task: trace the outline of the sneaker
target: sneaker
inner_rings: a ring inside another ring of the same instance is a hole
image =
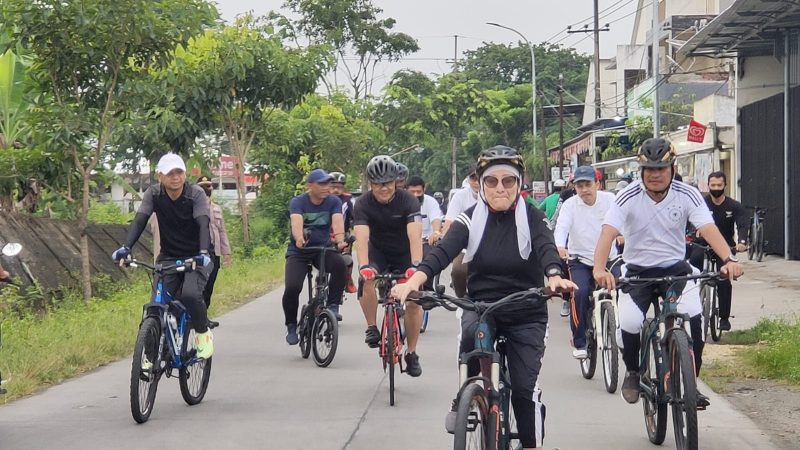
[[[208,322],[208,327],[209,329],[213,329],[219,326],[220,325],[218,321],[216,321],[209,319]]]
[[[729,320],[730,319],[720,319],[719,328],[719,330],[723,331],[727,331],[731,330],[731,324]]]
[[[353,281],[352,276],[348,276],[347,283],[346,281],[345,291],[348,293],[352,294],[357,292],[357,287]]]
[[[453,398],[451,405],[451,409],[447,414],[445,420],[445,427],[446,431],[450,434],[454,434],[455,430],[455,426],[457,417],[457,413],[456,409],[457,405],[457,401]]]
[[[297,324],[292,324],[288,325],[287,324],[286,341],[289,345],[297,345],[299,342],[299,337],[297,333]]]
[[[570,304],[568,301],[564,301],[562,304],[561,312],[560,313],[561,317],[568,317],[570,314]]]
[[[213,341],[213,335],[210,330],[203,333],[196,334],[195,339],[196,357],[199,359],[210,359],[214,352]]]
[[[342,316],[339,311],[340,305],[338,304],[331,304],[326,308],[329,309],[334,314],[337,320],[338,321],[342,321]]]
[[[627,403],[634,404],[638,402],[640,394],[640,377],[638,373],[634,371],[628,371],[624,379],[621,391],[622,396]]]
[[[697,409],[700,410],[705,410],[709,405],[710,407],[710,401],[708,397],[700,392],[699,390],[696,391],[697,395]]]
[[[373,325],[374,326],[369,326],[365,332],[366,337],[365,338],[365,343],[371,348],[376,348],[380,346],[380,341],[381,337],[377,326]]]
[[[419,377],[422,373],[422,369],[420,364],[418,355],[414,352],[409,352],[411,353],[406,353],[405,357],[406,369],[405,368],[406,373],[412,377]]]
[[[572,354],[573,358],[581,360],[581,359],[585,359],[588,357],[588,353],[586,349],[584,348],[577,348],[573,350]]]

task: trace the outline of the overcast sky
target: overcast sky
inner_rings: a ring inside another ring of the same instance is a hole
[[[397,19],[395,30],[409,34],[418,40],[420,51],[395,64],[384,64],[376,70],[376,90],[389,80],[395,71],[405,68],[439,74],[449,72],[454,52],[454,35],[464,36],[458,38],[458,51],[478,48],[484,42],[512,43],[520,39],[510,31],[486,25],[485,22],[495,22],[517,29],[533,43],[550,41],[577,48],[579,52],[593,54],[593,43],[591,33],[565,34],[566,25],[573,25],[573,29],[582,28],[585,23],[592,27],[593,0],[373,0],[374,4],[384,10],[384,16]],[[629,44],[638,0],[598,0],[601,14],[600,25],[611,22],[611,31],[600,33],[601,57],[613,57],[617,44]],[[259,16],[272,10],[279,10],[284,0],[216,0],[222,17],[229,21],[239,14],[252,10]]]

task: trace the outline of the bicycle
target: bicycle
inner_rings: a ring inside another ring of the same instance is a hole
[[[20,253],[22,249],[22,245],[18,243],[7,243],[0,251],[4,256],[13,257]],[[18,288],[20,287],[9,278],[2,278],[0,281],[0,286],[5,285],[10,285]],[[7,390],[2,386],[7,382],[2,377],[2,373],[0,373],[0,395],[6,394]],[[2,346],[2,322],[0,322],[0,349]]]
[[[422,324],[420,329],[420,333],[425,333],[426,330],[428,326],[429,320],[429,311],[425,310],[424,312],[423,310],[423,317]],[[433,285],[434,286],[440,286],[440,274],[436,274],[434,278]]]
[[[719,279],[718,272],[705,272],[695,275],[648,278],[627,277],[618,279],[618,286],[624,291],[626,287],[641,286],[663,283],[669,286],[666,292],[666,299],[662,297],[660,302],[655,302],[655,316],[644,320],[640,334],[640,385],[645,423],[649,440],[656,445],[662,444],[666,436],[667,406],[671,407],[675,440],[678,449],[698,449],[698,433],[697,410],[705,408],[698,405],[697,385],[688,314],[678,312],[679,296],[671,289],[675,283],[685,281]]]
[[[703,335],[706,340],[710,334],[714,343],[720,341],[723,332],[720,328],[719,301],[716,283],[714,279],[700,281],[700,296],[703,306]],[[704,250],[704,255],[703,272],[716,272],[718,263],[716,254],[710,246],[700,244],[692,240],[689,245]],[[735,250],[734,246],[731,250]]]
[[[764,255],[764,248],[767,243],[765,239],[764,230],[765,217],[766,213],[766,208],[761,208],[757,206],[747,208],[755,210],[751,222],[749,233],[748,259],[753,261],[754,257],[758,262],[762,262]]]
[[[586,329],[587,357],[579,361],[582,374],[585,379],[592,379],[596,370],[598,355],[602,355],[604,383],[607,393],[615,393],[618,386],[619,360],[619,349],[616,338],[616,333],[618,320],[617,299],[617,293],[598,286],[591,294],[587,316],[588,321]],[[623,263],[622,256],[619,255],[607,262],[607,271],[614,271]],[[587,258],[575,254],[571,259],[593,266],[594,262]]]
[[[443,288],[433,292],[423,291],[410,296],[408,300],[416,302],[425,310],[440,306],[450,311],[460,308],[477,312],[480,317],[475,334],[475,350],[459,355],[459,388],[455,402],[456,416],[454,434],[454,446],[455,450],[470,449],[516,450],[521,447],[511,404],[512,385],[507,364],[507,357],[505,349],[506,337],[500,332],[495,340],[488,322],[494,312],[506,308],[532,306],[549,298],[549,291],[542,288],[535,288],[511,294],[493,303],[478,302],[445,295]],[[468,377],[468,364],[472,361],[480,361],[481,375]]]
[[[334,246],[316,246],[303,248],[307,251],[318,251],[318,269],[314,287],[312,289],[313,265],[309,262],[307,276],[309,301],[302,307],[297,331],[300,340],[299,345],[302,358],[307,359],[313,350],[313,358],[316,365],[320,367],[327,367],[333,362],[338,346],[338,322],[334,313],[327,308],[330,275],[325,268],[326,253],[339,250]],[[349,243],[353,242],[348,238]]]
[[[197,359],[196,354],[194,332],[189,314],[185,306],[164,289],[162,278],[166,274],[180,273],[193,270],[194,260],[191,258],[152,265],[134,259],[124,260],[124,265],[130,267],[144,267],[153,273],[153,293],[150,302],[143,306],[143,317],[139,327],[133,356],[130,387],[130,399],[132,416],[137,423],[145,423],[149,418],[153,409],[158,384],[162,376],[173,377],[173,370],[177,370],[181,394],[185,402],[190,405],[196,405],[202,401],[206,393],[210,379],[212,359]]]
[[[403,307],[391,294],[391,289],[396,282],[405,280],[405,275],[397,273],[378,274],[374,279],[378,292],[378,303],[383,305],[384,311],[381,327],[381,340],[379,348],[379,355],[382,361],[384,372],[388,371],[390,406],[395,406],[395,377],[396,367],[399,367],[400,374],[404,372],[403,365],[403,358],[404,334],[400,320],[403,313]],[[358,298],[362,298],[364,280],[359,278]]]

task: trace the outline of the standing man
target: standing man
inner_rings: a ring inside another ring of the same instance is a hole
[[[749,215],[741,203],[725,195],[724,191],[727,185],[727,181],[725,173],[721,171],[715,171],[708,176],[708,182],[710,195],[705,197],[706,204],[712,213],[714,221],[729,247],[735,247],[735,252],[742,252],[746,250],[749,222]],[[732,284],[728,278],[717,283],[719,300],[720,329],[726,331],[731,329],[730,319],[732,292]],[[693,247],[690,260],[691,264],[703,271],[703,263],[705,252],[701,249]],[[738,232],[738,241],[734,239],[734,227]],[[717,257],[717,265],[721,264],[721,259]],[[697,243],[705,243],[701,241]]]
[[[314,169],[308,174],[306,185],[307,192],[291,199],[289,203],[291,230],[291,237],[286,254],[285,275],[285,289],[282,299],[282,303],[287,331],[286,340],[289,345],[296,345],[299,341],[297,330],[297,316],[299,305],[299,298],[310,263],[318,267],[319,251],[307,251],[304,247],[327,246],[331,244],[331,227],[338,248],[342,249],[345,245],[341,202],[338,197],[329,195],[331,176],[323,169]],[[325,252],[325,266],[330,276],[328,302],[327,307],[341,320],[339,309],[345,284],[346,265],[341,255],[337,252]]]
[[[354,231],[356,238],[356,248],[360,267],[359,272],[364,281],[362,294],[359,300],[367,323],[365,342],[372,348],[377,348],[382,340],[376,323],[378,306],[374,278],[380,273],[393,272],[412,273],[422,259],[422,230],[419,201],[410,193],[396,187],[398,166],[390,156],[380,155],[372,158],[367,165],[366,173],[371,189],[357,201],[354,212]],[[420,377],[422,370],[416,350],[422,319],[422,309],[417,305],[407,304],[404,319],[408,345],[405,357],[406,371],[412,377]]]
[[[453,222],[459,215],[468,209],[477,204],[480,186],[478,177],[476,173],[477,165],[473,164],[468,170],[467,181],[467,186],[460,189],[455,193],[449,203],[445,217],[442,235],[446,234]],[[455,258],[452,262],[451,273],[451,278],[452,284],[456,297],[465,297],[467,290],[467,281],[468,267],[463,261],[464,254],[462,253]]]
[[[330,172],[331,178],[330,190],[331,194],[338,197],[342,203],[342,211],[344,226],[345,237],[348,239],[352,231],[353,223],[352,215],[353,209],[352,194],[345,192],[346,174],[339,172]],[[347,293],[355,293],[357,290],[352,278],[352,269],[353,265],[352,248],[349,246],[343,250],[342,255],[345,261],[347,267],[346,276],[346,285],[345,289]]]
[[[224,221],[223,211],[221,206],[213,202],[212,198],[213,188],[213,184],[210,178],[206,176],[201,176],[197,181],[197,185],[203,189],[208,199],[209,204],[210,220],[209,224],[211,241],[211,250],[210,255],[214,264],[214,268],[211,273],[203,293],[203,297],[207,308],[209,307],[219,269],[223,265],[228,268],[231,264],[231,251],[228,237]],[[214,322],[215,326],[219,324]]]

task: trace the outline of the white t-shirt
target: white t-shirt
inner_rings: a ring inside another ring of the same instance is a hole
[[[674,180],[666,196],[661,202],[657,203],[647,195],[641,180],[637,180],[617,194],[615,201],[606,214],[604,223],[613,227],[625,237],[623,257],[626,263],[644,267],[669,267],[685,258],[685,235],[688,222],[697,228],[710,224],[714,224],[714,220],[699,191],[690,185]]]
[[[432,222],[443,217],[437,201],[432,197],[424,193],[423,201],[421,205],[422,228],[422,235],[423,239],[427,239],[432,233]]]
[[[471,187],[467,186],[458,190],[453,196],[448,205],[447,212],[445,216],[445,220],[454,220],[462,213],[477,203],[477,193],[473,191]]]
[[[562,204],[554,233],[556,245],[560,247],[568,247],[570,255],[579,255],[592,260],[594,253],[600,235],[605,215],[614,203],[616,197],[609,192],[598,191],[594,205],[589,206],[577,195],[572,196]],[[615,257],[617,253],[616,246],[612,246],[610,257]]]

